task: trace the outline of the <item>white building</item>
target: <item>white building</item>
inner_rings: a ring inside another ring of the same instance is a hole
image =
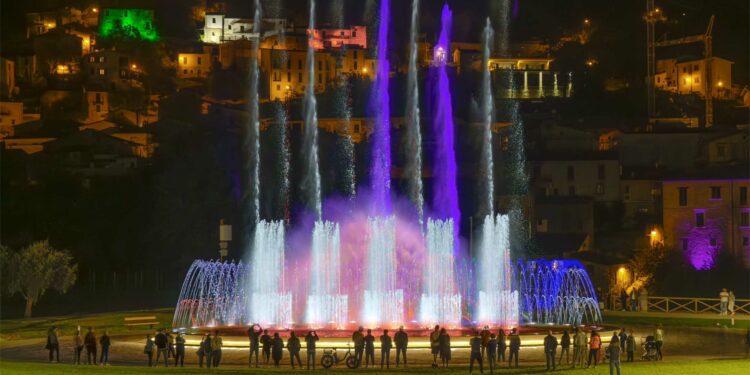
[[[203,41],[207,43],[220,43],[224,41],[256,38],[259,36],[252,32],[253,28],[253,20],[242,18],[231,18],[227,17],[223,14],[215,13],[207,13],[205,17]]]

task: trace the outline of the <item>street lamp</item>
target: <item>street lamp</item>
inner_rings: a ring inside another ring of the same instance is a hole
[[[228,249],[229,243],[232,239],[232,226],[228,224],[225,224],[223,219],[221,219],[219,227],[219,249],[220,261],[222,261],[227,257],[228,253]]]

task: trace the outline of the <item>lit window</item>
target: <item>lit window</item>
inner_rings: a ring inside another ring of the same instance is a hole
[[[105,57],[104,56],[100,56],[99,58],[99,62],[102,63],[106,62],[105,61]]]
[[[104,74],[105,76],[105,69],[101,68],[100,70],[99,68],[99,75],[103,76]]]

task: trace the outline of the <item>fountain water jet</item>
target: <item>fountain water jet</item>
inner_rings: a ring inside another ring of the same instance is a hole
[[[423,274],[423,291],[420,306],[420,322],[424,323],[458,326],[461,319],[461,296],[457,291],[455,279],[455,268],[453,251],[454,247],[453,242],[455,237],[453,221],[449,219],[445,221],[428,219],[426,241],[428,251],[427,260]]]
[[[458,204],[458,195],[456,182],[457,172],[454,145],[454,129],[452,103],[449,80],[446,68],[447,60],[450,55],[450,45],[449,38],[451,30],[452,12],[446,3],[442,9],[441,23],[442,27],[439,39],[433,55],[438,82],[436,112],[434,118],[433,130],[437,144],[435,150],[433,171],[434,169],[433,200],[432,209],[436,219],[447,220],[452,218],[454,225],[454,233],[458,233],[460,226],[460,212]]]
[[[407,126],[406,135],[407,139],[406,146],[406,161],[403,173],[407,176],[409,198],[416,207],[418,218],[421,226],[424,219],[424,203],[422,177],[422,142],[420,122],[419,93],[419,88],[417,64],[418,56],[417,42],[419,22],[418,18],[419,10],[419,0],[413,0],[412,5],[409,60],[407,88],[407,96],[406,119]]]
[[[327,324],[331,324],[342,328],[348,321],[348,295],[341,294],[340,281],[340,262],[341,258],[340,249],[340,229],[338,224],[328,221],[323,222],[317,221],[313,230],[313,237],[309,284],[310,291],[308,295],[306,313],[306,322],[311,325],[320,327]]]
[[[397,278],[397,268],[395,243],[395,217],[368,217],[368,253],[366,271],[366,288],[364,292],[364,303],[362,321],[368,325],[379,324],[387,324],[394,325],[404,321],[404,296],[403,289],[399,289],[396,282]]]
[[[315,95],[315,62],[314,39],[313,31],[315,28],[315,0],[310,0],[310,8],[307,53],[306,65],[308,76],[307,84],[305,87],[304,110],[304,150],[307,163],[303,183],[303,187],[307,196],[307,205],[312,209],[316,216],[317,220],[320,220],[322,215],[321,180],[319,168],[318,143],[318,132],[317,103]]]
[[[292,295],[285,290],[285,231],[283,222],[269,222],[262,220],[256,225],[250,271],[249,317],[251,322],[266,325],[287,325],[292,323]]]
[[[390,202],[391,180],[390,109],[389,82],[390,65],[388,59],[388,29],[390,21],[390,0],[381,0],[380,6],[378,31],[377,62],[372,99],[372,109],[376,114],[376,119],[372,137],[372,151],[370,172],[372,195],[373,213],[388,215],[391,209]]]
[[[518,291],[513,291],[512,284],[513,277],[510,259],[509,218],[505,215],[498,215],[494,217],[490,215],[484,221],[477,251],[477,278],[478,300],[476,306],[476,321],[483,324],[498,324],[506,326],[518,324]]]

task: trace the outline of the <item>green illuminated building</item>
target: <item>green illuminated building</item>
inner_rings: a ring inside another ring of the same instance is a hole
[[[104,9],[101,15],[100,26],[100,32],[101,36],[109,38],[128,39],[137,39],[149,41],[159,41],[159,36],[154,23],[154,14],[153,10],[143,9]]]

